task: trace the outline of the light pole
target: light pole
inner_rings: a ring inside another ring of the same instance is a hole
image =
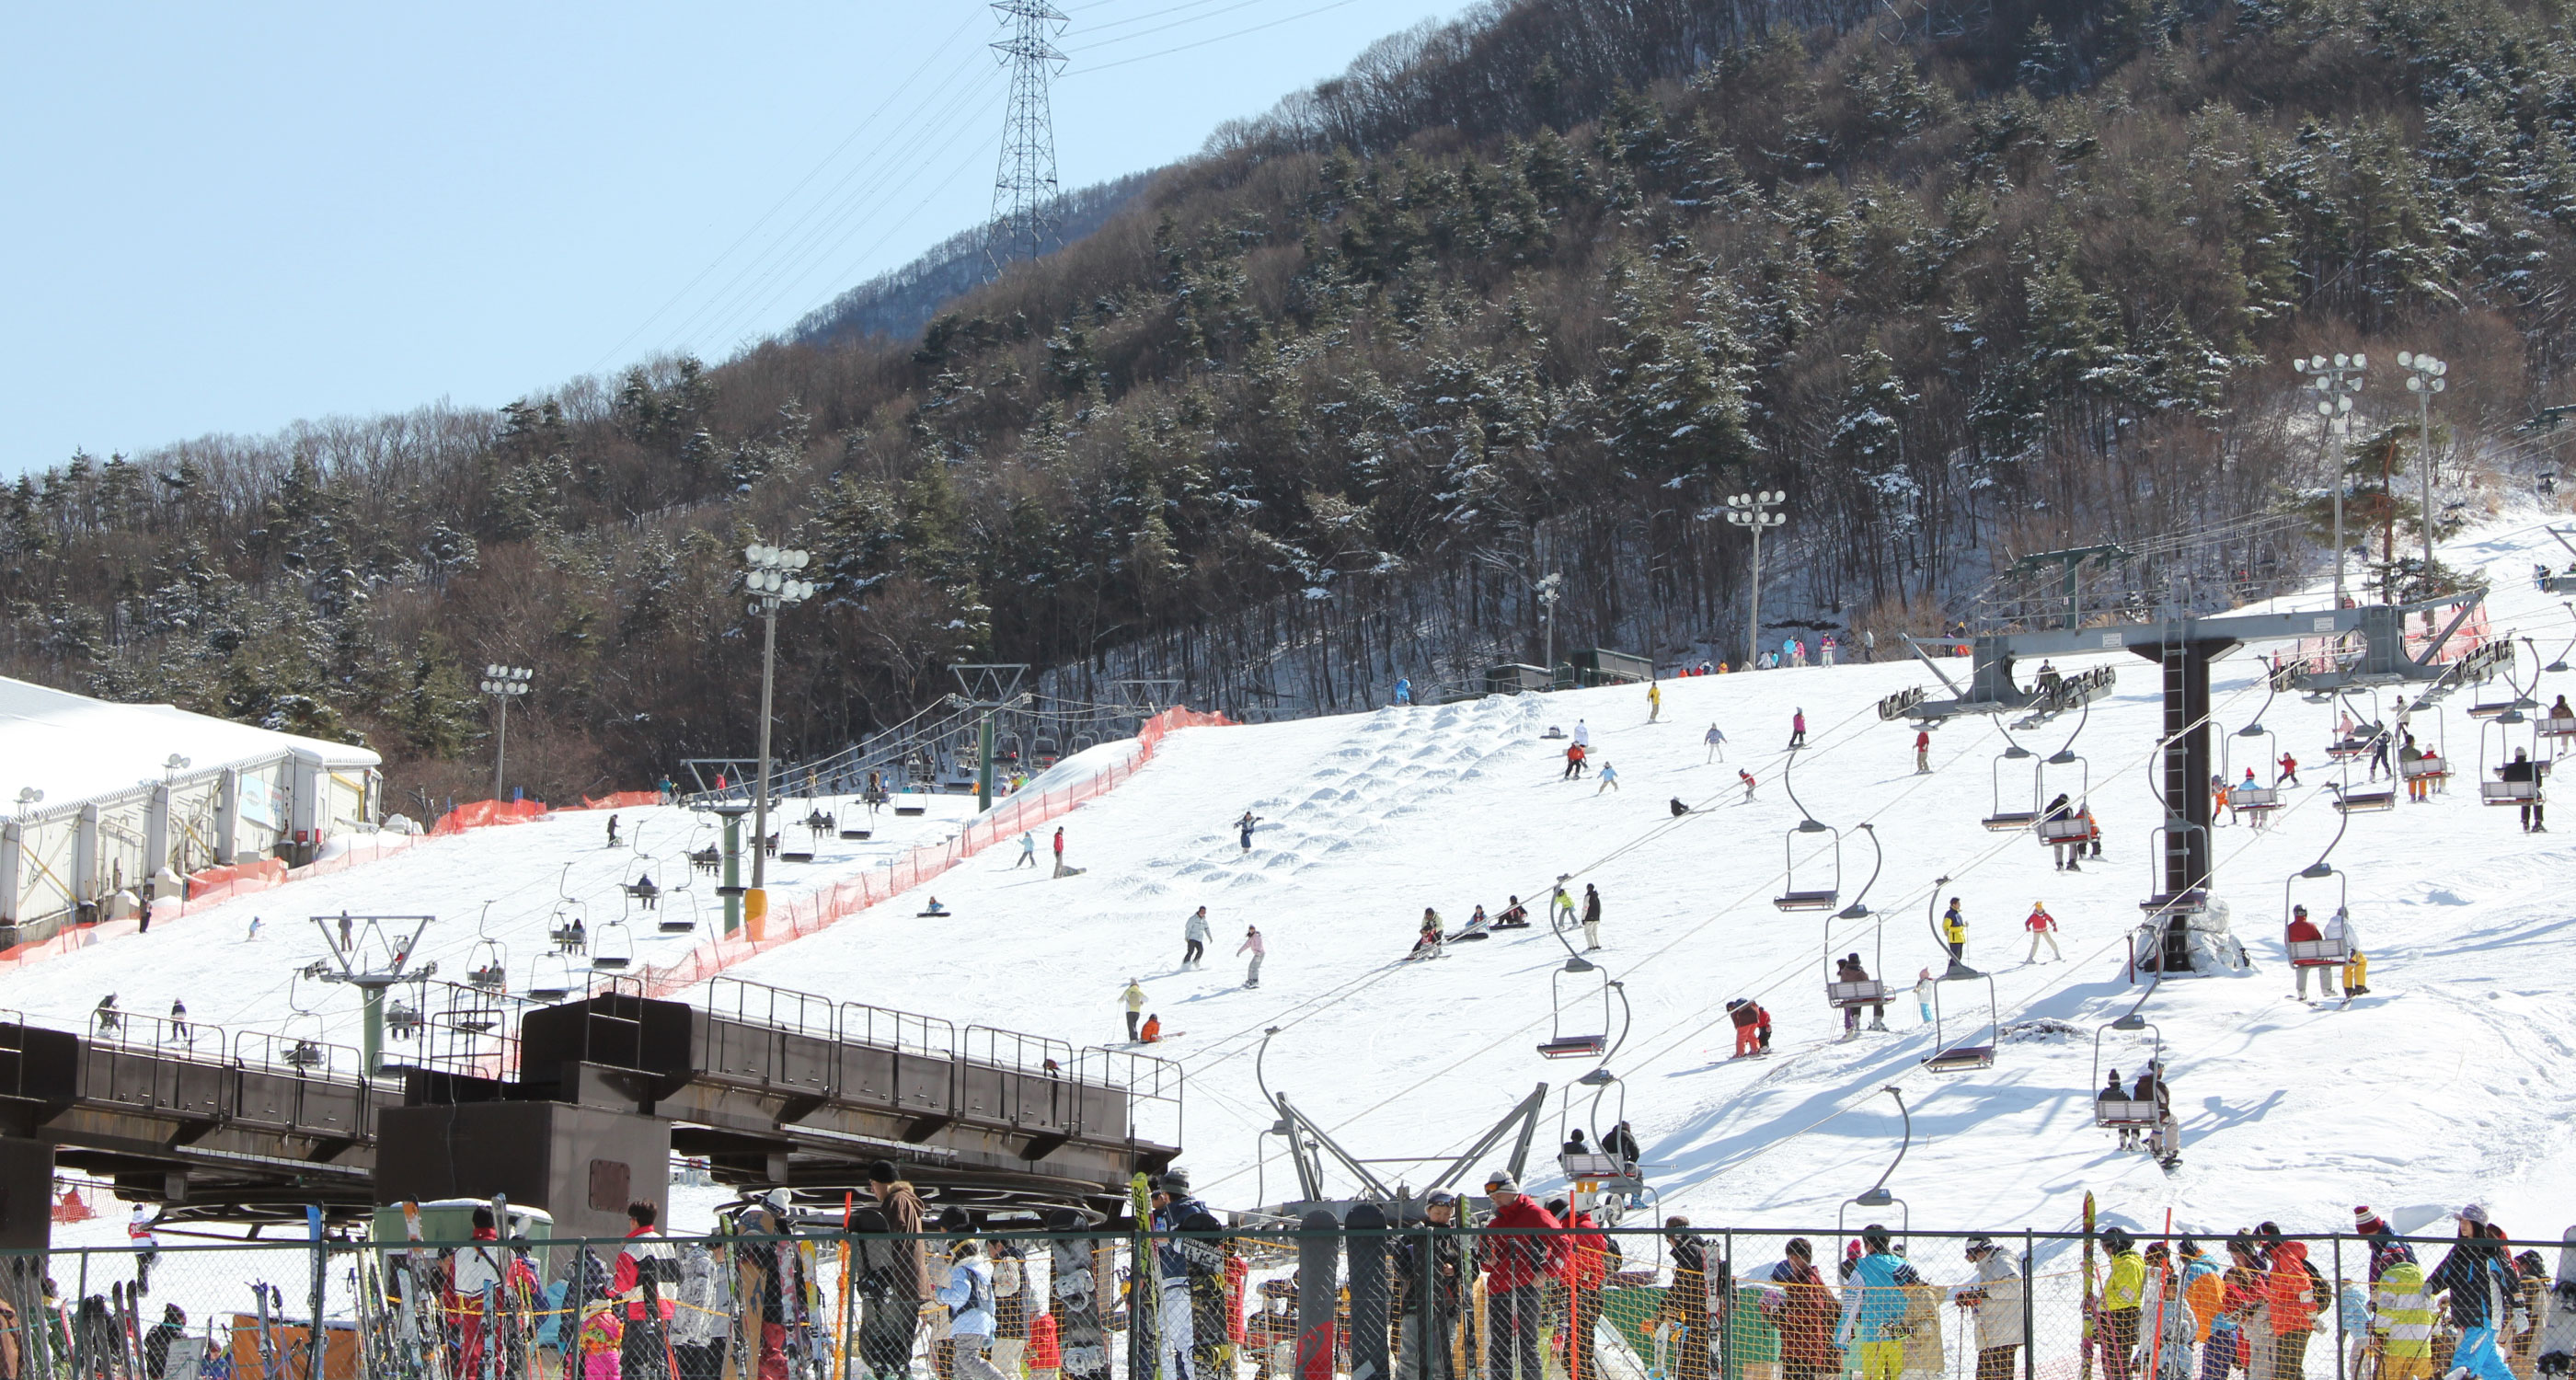
[[[1751,608],[1748,629],[1748,654],[1746,670],[1758,668],[1760,653],[1759,603],[1760,599],[1760,544],[1763,531],[1785,525],[1786,514],[1770,511],[1785,502],[1785,491],[1766,491],[1730,496],[1726,501],[1728,522],[1750,531],[1752,541]]]
[[[1561,572],[1551,572],[1533,583],[1534,592],[1542,606],[1545,629],[1545,664],[1551,687],[1555,680],[1555,667],[1553,657],[1553,610],[1562,595],[1563,577]]]
[[[751,906],[756,917],[765,915],[765,863],[768,832],[766,826],[771,774],[771,725],[776,618],[781,608],[805,601],[817,591],[815,585],[793,577],[792,572],[805,568],[810,560],[809,552],[755,544],[746,549],[745,587],[754,595],[749,612],[763,620],[764,634],[758,750],[759,765],[754,810],[753,864],[750,894],[763,898]]]
[[[2425,594],[2429,598],[2433,570],[2432,441],[2429,425],[2429,405],[2433,395],[2446,391],[2447,362],[2428,354],[2400,351],[2396,357],[2399,367],[2407,371],[2406,387],[2419,398],[2419,457],[2421,464],[2419,521],[2422,533]]]
[[[2333,484],[2333,536],[2336,558],[2334,590],[2335,608],[2344,605],[2346,557],[2343,522],[2345,477],[2340,458],[2334,454],[2339,442],[2351,433],[2352,394],[2360,392],[2368,362],[2364,354],[2337,354],[2330,358],[2320,354],[2292,362],[2294,371],[2309,376],[2309,387],[2322,395],[2315,404],[2323,420],[2321,435]]]
[[[493,798],[497,802],[503,798],[506,743],[507,707],[513,699],[528,693],[533,672],[528,668],[491,664],[486,666],[480,689],[495,700],[497,719]]]

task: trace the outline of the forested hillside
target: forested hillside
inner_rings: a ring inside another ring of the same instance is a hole
[[[910,343],[779,341],[713,367],[682,358],[538,393],[493,415],[435,409],[63,464],[19,484],[7,503],[0,670],[373,742],[407,788],[467,790],[485,768],[469,668],[498,659],[538,670],[512,760],[553,793],[650,780],[673,755],[749,745],[757,637],[734,582],[751,537],[814,548],[827,595],[782,624],[781,729],[789,749],[834,741],[943,691],[950,660],[1033,661],[1075,692],[1099,669],[1183,676],[1198,703],[1332,707],[1379,701],[1395,669],[1430,682],[1490,659],[1536,660],[1543,629],[1529,580],[1563,570],[1557,647],[1599,642],[1657,654],[1741,645],[1744,546],[1714,508],[1740,487],[1785,488],[1793,521],[1767,553],[1765,612],[1789,626],[1916,626],[2004,554],[2171,530],[2271,506],[2323,474],[2285,358],[2314,349],[2432,349],[2454,362],[2445,415],[2483,455],[2560,389],[2576,243],[2576,52],[2554,7],[2489,0],[2262,0],[2230,5],[1526,0],[1377,44],[1349,71],[1160,174],[1095,232],[956,301]],[[2363,397],[2369,483],[2412,454],[2412,411],[2384,371]]]

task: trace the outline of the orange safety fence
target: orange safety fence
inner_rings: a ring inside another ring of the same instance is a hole
[[[522,799],[510,801],[487,800],[470,802],[455,807],[439,817],[428,833],[435,837],[450,836],[468,829],[508,823],[518,823],[543,816],[549,809],[543,801]]]
[[[588,810],[641,808],[663,804],[661,792],[655,790],[616,791],[599,798],[584,798],[579,806],[565,808]]]
[[[946,841],[920,845],[866,873],[786,900],[770,908],[759,940],[740,932],[701,943],[671,964],[647,966],[639,976],[646,995],[659,997],[685,989],[760,953],[825,929],[936,877],[987,848],[1048,823],[1119,786],[1150,762],[1163,737],[1178,728],[1232,725],[1222,714],[1173,708],[1150,719],[1136,736],[1137,750],[1130,758],[1083,780],[1043,791],[1017,793]]]

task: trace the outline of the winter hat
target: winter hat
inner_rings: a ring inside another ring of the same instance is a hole
[[[2489,1223],[2489,1212],[2479,1203],[2469,1203],[2455,1213],[2456,1220],[2466,1221],[2483,1227]]]
[[[1158,1181],[1160,1188],[1167,1192],[1174,1193],[1186,1192],[1190,1186],[1189,1174],[1185,1169],[1174,1167],[1165,1170],[1159,1177]]]
[[[2187,1259],[2195,1259],[2205,1255],[2204,1250],[2194,1238],[2186,1236],[2179,1239],[2178,1248],[2180,1255]]]
[[[2106,1247],[2115,1253],[2127,1250],[2134,1243],[2131,1235],[2126,1229],[2118,1226],[2112,1226],[2103,1231],[2102,1239]]]
[[[868,1182],[873,1183],[892,1183],[899,1180],[895,1167],[890,1160],[879,1159],[871,1163],[868,1172]]]
[[[1570,1205],[1565,1198],[1559,1197],[1551,1199],[1544,1205],[1547,1211],[1561,1219],[1565,1216]]]
[[[2366,1205],[2358,1205],[2353,1209],[2356,1220],[2356,1233],[2366,1237],[2377,1235],[2387,1230],[2387,1224],[2379,1218],[2373,1209]]]
[[[1971,1235],[1964,1244],[1964,1250],[1972,1259],[1987,1250],[1993,1249],[1994,1244],[1989,1236],[1983,1235]]]
[[[1518,1192],[1518,1185],[1515,1177],[1507,1171],[1498,1169],[1489,1173],[1485,1182],[1485,1186],[1489,1192]]]

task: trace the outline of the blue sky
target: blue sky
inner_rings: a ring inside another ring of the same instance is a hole
[[[913,4],[303,6],[257,3],[46,6],[18,12],[0,68],[13,213],[0,221],[9,328],[0,334],[0,474],[215,432],[265,432],[302,417],[398,410],[441,399],[483,406],[674,347],[717,358],[987,214],[1005,96],[990,9],[960,0]],[[1450,0],[1059,0],[1071,17],[1054,106],[1063,186],[1082,185],[1193,153],[1213,127],[1337,70],[1374,38],[1460,8]]]

